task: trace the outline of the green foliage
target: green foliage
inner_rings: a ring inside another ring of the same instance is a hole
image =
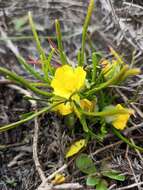
[[[76,167],[82,172],[86,174],[87,174],[86,179],[86,185],[92,187],[96,187],[96,190],[105,190],[109,189],[107,187],[108,185],[107,180],[111,179],[119,181],[123,181],[125,180],[125,176],[118,171],[110,169],[109,167],[107,170],[107,167],[105,163],[100,165],[102,166],[100,167],[96,167],[94,163],[90,157],[89,156],[89,155],[81,153],[76,159],[75,164],[76,162]]]
[[[96,176],[89,175],[88,177],[87,175],[86,184],[88,186],[95,187],[98,183],[99,185],[100,179],[100,178]]]
[[[48,56],[46,54],[43,49],[30,12],[29,12],[28,16],[30,25],[32,30],[34,39],[36,43],[38,54],[39,52],[39,59],[41,66],[41,71],[39,72],[35,70],[32,66],[28,64],[24,58],[18,53],[14,52],[21,65],[25,68],[25,70],[31,74],[39,82],[32,82],[19,75],[12,71],[7,70],[6,68],[0,67],[0,72],[6,77],[12,80],[17,84],[22,86],[33,92],[38,98],[36,97],[35,101],[41,100],[46,105],[40,111],[36,112],[21,120],[11,124],[9,124],[0,128],[0,132],[8,130],[18,126],[19,125],[32,119],[47,111],[53,111],[48,109],[47,108],[47,103],[51,109],[56,103],[63,102],[67,103],[68,101],[73,107],[74,113],[79,120],[82,126],[84,131],[89,139],[93,137],[93,133],[89,129],[87,122],[87,119],[92,118],[90,117],[100,118],[97,124],[100,125],[100,129],[98,133],[94,135],[99,141],[99,139],[103,140],[107,132],[106,127],[106,118],[113,117],[113,119],[120,115],[125,119],[124,115],[132,113],[127,109],[118,109],[114,106],[112,109],[108,109],[104,110],[104,107],[108,107],[109,105],[107,98],[105,89],[114,84],[119,84],[129,76],[138,74],[140,69],[129,68],[129,66],[123,62],[121,58],[116,51],[110,48],[111,52],[114,57],[114,60],[113,69],[110,63],[110,71],[112,70],[115,72],[109,72],[110,78],[106,80],[104,73],[97,57],[98,53],[93,51],[92,58],[92,63],[91,67],[93,68],[86,71],[90,73],[86,75],[88,76],[84,89],[79,92],[76,92],[79,97],[80,98],[85,100],[92,104],[90,101],[95,101],[95,95],[97,100],[94,106],[99,107],[100,111],[95,110],[91,111],[82,108],[79,102],[73,101],[71,97],[69,100],[65,100],[65,98],[59,97],[57,101],[51,86],[51,81],[54,77],[55,71],[55,67],[51,63],[54,53],[59,54],[61,63],[62,65],[69,64],[68,58],[65,54],[62,42],[62,35],[59,21],[55,19],[55,25],[57,38],[58,48],[55,50],[53,47]],[[86,61],[85,58],[85,46],[86,38],[88,27],[91,17],[92,12],[94,7],[94,0],[90,0],[86,18],[83,27],[82,36],[82,40],[81,49],[78,54],[78,58],[77,62],[79,66],[83,66]],[[138,146],[134,145],[124,137],[115,129],[113,131],[116,135],[133,148],[143,151],[143,148]],[[25,20],[20,20],[17,24],[18,29],[25,24]],[[98,96],[101,97],[99,101],[98,103]],[[109,63],[109,60],[106,60],[107,64]],[[42,89],[41,87],[45,87],[47,89]],[[43,96],[46,100],[43,101]],[[105,122],[99,122],[105,120]],[[71,80],[67,82],[72,82]],[[117,72],[117,74],[114,73]],[[97,104],[100,103],[100,105]],[[124,126],[121,127],[124,128]]]
[[[92,174],[96,172],[96,168],[91,158],[89,158],[87,154],[83,154],[83,153],[79,155],[76,160],[76,167],[81,171],[84,173],[88,174]]]
[[[96,186],[96,190],[108,190],[107,186],[107,182],[104,180],[100,180],[98,184]]]
[[[102,174],[103,176],[116,180],[120,181],[124,181],[125,180],[125,176],[119,173],[121,172],[115,170],[111,170],[109,171],[103,171]]]

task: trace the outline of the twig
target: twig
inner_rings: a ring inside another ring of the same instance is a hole
[[[123,143],[123,141],[119,140],[121,141],[117,141],[117,142],[106,146],[97,150],[93,153],[92,152],[90,156],[94,156],[99,153],[110,148],[113,148],[115,146]]]
[[[124,190],[133,188],[137,186],[138,185],[143,185],[143,182],[138,182],[140,183],[136,183],[123,187],[115,189],[118,190]]]
[[[34,121],[35,126],[34,129],[33,145],[33,158],[35,163],[36,169],[40,177],[42,182],[45,182],[46,181],[46,177],[42,169],[41,170],[41,166],[38,158],[37,150],[38,138],[39,126],[38,122],[38,118],[36,117]]]
[[[69,190],[72,189],[70,190],[79,189],[83,189],[83,186],[78,183],[64,183],[66,184],[57,185],[53,187],[53,190],[65,190],[65,189]]]
[[[61,172],[67,168],[67,164],[64,164],[64,165],[53,173],[49,176],[48,176],[46,180],[48,181],[55,177],[55,175]]]
[[[133,126],[129,128],[126,128],[124,132],[124,135],[126,135],[131,132],[135,130],[139,129],[143,127],[143,122],[139,124],[136,125],[136,124],[132,122],[130,123],[134,125]]]
[[[22,94],[29,97],[33,97],[31,92],[27,90],[22,88],[19,86],[13,84],[9,84],[8,87],[12,88],[18,91]],[[29,99],[29,101],[31,104],[32,108],[35,108],[36,106],[36,101],[31,99]]]
[[[50,182],[49,181],[53,178],[55,177],[55,175],[61,172],[67,168],[67,166],[65,163],[63,166],[50,175],[43,181],[42,182],[38,188],[36,189],[39,190],[49,190],[53,189],[53,185],[48,183]]]
[[[138,151],[140,150],[135,149],[135,150],[137,153],[141,161],[141,162],[143,166],[143,158],[140,152]],[[134,144],[135,144],[133,138],[130,138],[131,142]]]
[[[79,189],[83,189],[83,186],[78,183],[66,183],[62,184],[53,186],[48,184],[43,185],[45,186],[41,186],[36,190],[70,190]]]
[[[138,180],[136,176],[133,168],[130,160],[128,156],[129,146],[127,146],[126,152],[125,156],[129,164],[129,166],[132,172],[135,182],[137,185],[135,185],[139,188],[137,189],[140,190],[141,186],[140,188],[140,185],[137,184],[139,184]]]
[[[25,155],[26,154],[22,152],[20,153],[14,157],[12,161],[8,164],[8,167],[11,167],[17,164],[18,159],[19,159]]]
[[[5,79],[1,79],[0,81],[0,85],[3,84],[1,85],[6,84],[15,84],[15,82],[10,80]]]

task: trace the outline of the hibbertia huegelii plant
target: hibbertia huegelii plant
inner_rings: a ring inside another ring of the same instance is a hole
[[[57,40],[57,47],[51,46],[51,52],[47,56],[42,47],[32,19],[31,13],[28,14],[30,24],[37,47],[39,55],[39,61],[41,64],[41,68],[40,73],[29,64],[26,61],[19,53],[15,55],[25,70],[35,77],[36,81],[32,82],[26,79],[22,76],[17,75],[15,72],[7,70],[6,68],[0,67],[0,73],[17,84],[33,92],[33,99],[39,101],[41,100],[43,108],[39,108],[36,111],[29,114],[25,118],[13,123],[0,127],[0,132],[4,132],[20,125],[44,113],[51,112],[56,113],[68,119],[71,117],[74,118],[72,127],[78,127],[74,125],[77,121],[79,127],[82,127],[85,138],[77,142],[77,149],[72,148],[67,152],[66,157],[68,158],[78,152],[82,148],[87,145],[89,140],[94,138],[102,141],[106,133],[111,129],[115,135],[116,135],[124,141],[130,146],[143,152],[143,148],[131,143],[128,139],[123,136],[120,131],[127,127],[127,123],[130,117],[134,114],[134,110],[126,107],[122,104],[116,104],[116,99],[111,95],[112,85],[119,85],[131,76],[139,74],[140,70],[137,68],[130,68],[130,66],[124,62],[120,55],[112,48],[110,46],[110,53],[112,54],[112,58],[106,59],[99,52],[93,51],[91,54],[91,65],[86,58],[85,49],[85,45],[88,27],[94,5],[94,0],[90,0],[88,9],[82,32],[82,44],[77,56],[77,62],[73,65],[65,53],[62,44],[62,37],[60,29],[60,24],[58,20],[55,21],[56,34]],[[56,54],[59,58],[59,63],[58,67],[52,64],[52,57]]]

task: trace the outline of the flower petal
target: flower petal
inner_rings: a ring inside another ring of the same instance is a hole
[[[75,69],[68,65],[63,65],[65,66],[60,67],[56,70],[54,78],[51,83],[51,87],[52,86],[54,90],[54,94],[61,97],[66,98],[68,99],[73,93],[79,90],[80,90],[81,87],[84,86],[85,81],[86,73],[83,69],[84,68],[80,67],[75,68]]]
[[[123,130],[126,126],[127,123],[130,116],[130,115],[134,113],[134,111],[130,109],[130,111],[128,113],[124,114],[118,114],[112,122],[112,124],[116,129]],[[122,109],[126,109],[124,108],[119,104],[115,107],[119,109],[120,110]]]
[[[68,102],[65,104],[63,103],[55,107],[54,111],[58,111],[61,115],[67,115],[73,112],[73,108],[71,106],[69,102]]]

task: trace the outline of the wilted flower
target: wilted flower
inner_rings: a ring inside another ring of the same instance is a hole
[[[104,75],[105,79],[109,79],[113,77],[119,73],[121,68],[121,67],[120,63],[116,60],[110,60],[112,61],[106,60],[105,60],[101,62],[103,75]]]

